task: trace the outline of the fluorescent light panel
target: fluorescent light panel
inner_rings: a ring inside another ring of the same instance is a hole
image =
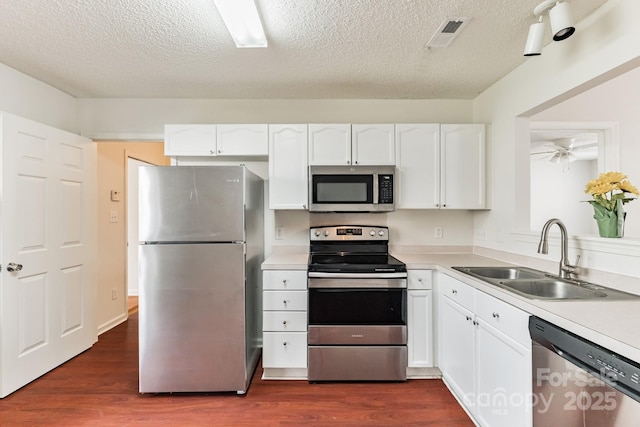
[[[254,0],[213,0],[225,24],[235,43],[237,48],[263,47],[267,47],[267,41]]]

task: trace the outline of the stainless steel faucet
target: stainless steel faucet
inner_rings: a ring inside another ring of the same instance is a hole
[[[561,235],[561,256],[559,268],[559,277],[567,279],[571,279],[572,274],[577,274],[579,270],[577,266],[570,265],[567,258],[568,252],[568,237],[566,228],[562,222],[562,221],[556,218],[552,218],[545,223],[542,229],[541,236],[537,252],[543,254],[548,254],[548,230],[553,224],[557,224],[560,229]]]

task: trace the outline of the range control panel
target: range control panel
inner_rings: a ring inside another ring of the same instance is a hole
[[[368,226],[359,226],[347,225],[345,226],[336,226],[314,227],[310,228],[310,241],[367,241],[375,240],[378,241],[388,241],[388,227]]]

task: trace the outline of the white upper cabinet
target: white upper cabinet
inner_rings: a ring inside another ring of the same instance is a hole
[[[217,125],[213,124],[188,124],[184,125],[165,125],[165,156],[268,156],[268,126],[264,124]]]
[[[485,126],[481,124],[442,124],[441,129],[441,191],[440,202],[442,208],[457,209],[481,209],[485,207]]]
[[[396,174],[395,178],[396,192],[396,209],[430,209],[437,208],[439,203],[440,183],[440,124],[397,124],[395,128],[396,136]]]
[[[309,165],[395,165],[395,137],[393,124],[354,125],[344,124],[309,124]]]
[[[191,125],[165,125],[164,155],[169,156],[208,156],[215,155],[216,151],[216,125],[203,124]]]
[[[396,124],[396,161],[397,175],[396,179],[397,209],[481,209],[485,207],[485,126],[481,124]]]
[[[351,165],[351,125],[347,124],[308,124],[308,132],[309,165]]]
[[[307,209],[308,191],[307,134],[307,124],[296,124],[294,125],[269,125],[269,209]]]
[[[221,125],[217,125],[217,155],[240,156],[264,156],[268,155],[268,125],[264,124],[225,124]]]
[[[352,164],[357,165],[395,165],[395,137],[393,124],[373,124],[369,125],[355,124],[351,127],[352,133],[351,144]]]

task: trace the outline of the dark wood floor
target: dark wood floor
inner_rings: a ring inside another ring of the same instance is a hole
[[[123,324],[100,336],[94,347],[37,380],[0,401],[0,426],[31,425],[102,426],[149,425],[194,426],[293,426],[305,424],[355,426],[473,426],[473,424],[440,380],[411,380],[404,383],[338,383],[310,384],[304,381],[264,381],[260,380],[261,368],[257,370],[249,390],[245,397],[233,394],[143,395],[138,394],[137,337],[137,313]]]

